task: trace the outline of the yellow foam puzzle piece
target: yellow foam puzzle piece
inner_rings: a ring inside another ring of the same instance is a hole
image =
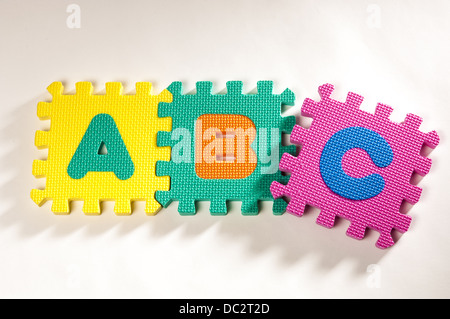
[[[70,200],[84,200],[83,210],[84,214],[101,214],[100,201],[115,200],[114,213],[119,214],[131,215],[131,202],[139,200],[146,201],[145,212],[150,215],[155,214],[161,206],[154,198],[155,190],[169,190],[169,176],[158,177],[155,173],[156,160],[170,161],[170,147],[157,147],[157,131],[172,131],[172,122],[170,117],[158,118],[158,102],[172,102],[172,95],[167,89],[156,95],[151,95],[151,82],[136,82],[136,94],[122,95],[122,84],[118,82],[106,83],[106,95],[92,95],[93,89],[91,82],[76,82],[76,94],[72,95],[63,94],[63,84],[55,81],[47,88],[53,98],[51,102],[39,102],[37,108],[38,117],[43,120],[50,119],[50,131],[36,131],[35,145],[40,149],[49,147],[47,160],[34,160],[33,165],[33,174],[37,177],[46,177],[46,189],[32,189],[31,199],[40,206],[48,199],[53,199],[52,210],[55,214],[70,214]],[[67,168],[91,121],[96,115],[104,113],[110,115],[114,120],[135,167],[133,175],[125,180],[119,180],[113,172],[88,172],[84,178],[74,179],[68,175]]]

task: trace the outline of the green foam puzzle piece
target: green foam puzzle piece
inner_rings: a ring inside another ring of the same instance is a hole
[[[285,211],[286,203],[282,198],[274,200],[270,192],[270,186],[273,181],[287,182],[289,177],[282,175],[278,168],[278,163],[283,153],[287,152],[294,155],[296,151],[295,145],[281,146],[282,133],[290,133],[295,123],[295,116],[281,117],[281,105],[294,105],[295,95],[291,90],[287,89],[281,94],[273,94],[273,81],[258,81],[256,94],[242,94],[243,83],[239,81],[227,81],[227,94],[212,94],[212,82],[196,82],[197,94],[182,94],[182,82],[173,82],[168,89],[173,95],[173,103],[159,103],[158,117],[172,117],[173,133],[184,133],[190,136],[190,162],[183,161],[175,163],[173,153],[171,162],[163,161],[157,162],[156,171],[157,176],[171,176],[171,187],[169,191],[156,191],[156,199],[166,208],[174,199],[179,201],[178,212],[183,215],[191,215],[196,213],[195,202],[205,200],[211,202],[210,211],[212,215],[222,215],[227,213],[227,201],[243,201],[241,210],[244,215],[253,215],[258,214],[258,200],[274,201],[273,210],[274,214],[281,214]],[[259,155],[256,168],[248,177],[240,179],[203,179],[197,176],[195,169],[195,122],[203,114],[224,114],[243,115],[247,117],[254,123],[258,137],[261,129],[265,129],[270,135],[271,129],[278,129],[278,142],[275,149],[271,150],[270,136],[266,140],[267,144],[265,148],[272,151],[278,151],[276,170],[272,174],[263,173],[269,164],[262,162]],[[179,134],[171,134],[167,132],[159,132],[157,142],[159,146],[172,146],[172,153],[181,140]]]

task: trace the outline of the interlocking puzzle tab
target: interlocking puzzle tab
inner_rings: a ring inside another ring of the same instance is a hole
[[[301,217],[307,204],[321,209],[317,223],[328,228],[333,227],[336,215],[352,222],[346,234],[357,239],[364,238],[366,227],[379,231],[380,236],[376,244],[377,248],[386,248],[394,244],[391,234],[393,228],[401,232],[407,232],[412,218],[399,212],[403,200],[413,204],[419,200],[422,190],[409,182],[414,171],[423,176],[429,172],[431,165],[431,159],[421,156],[421,150],[424,144],[432,148],[438,146],[439,138],[436,132],[422,133],[419,129],[422,119],[416,115],[408,114],[403,123],[396,123],[388,120],[393,108],[380,103],[376,106],[375,115],[359,109],[364,98],[354,93],[349,93],[344,103],[331,99],[333,85],[327,84],[318,87],[321,99],[318,103],[310,99],[305,100],[302,107],[302,115],[314,118],[308,130],[296,124],[291,135],[291,142],[303,146],[297,158],[289,154],[284,154],[280,163],[280,170],[292,173],[288,183],[273,182],[271,189],[274,198],[287,197],[289,201],[286,211]]]
[[[273,83],[269,81],[258,81],[256,94],[242,94],[243,83],[239,81],[229,81],[227,85],[227,94],[212,94],[212,82],[196,82],[197,94],[183,94],[181,82],[173,82],[168,89],[173,95],[173,103],[159,103],[159,117],[171,116],[173,121],[173,132],[160,132],[158,136],[158,146],[172,146],[172,160],[157,162],[157,176],[170,176],[171,182],[170,191],[157,191],[156,198],[165,208],[174,200],[179,200],[178,210],[182,215],[196,214],[195,202],[202,200],[211,201],[210,213],[218,215],[227,213],[227,201],[234,200],[242,201],[242,214],[258,214],[258,200],[274,201],[270,192],[270,185],[274,180],[287,182],[287,177],[282,175],[277,166],[282,153],[295,154],[295,145],[281,146],[281,133],[290,133],[295,122],[295,116],[281,117],[281,105],[293,105],[296,96],[287,88],[282,94],[273,94]],[[281,199],[274,202],[273,210],[276,215],[285,212],[286,203]],[[267,158],[269,153],[275,156],[275,169],[271,172]]]
[[[39,102],[37,111],[39,119],[51,119],[50,131],[36,131],[35,144],[39,149],[48,148],[48,160],[34,160],[33,165],[33,174],[37,177],[46,177],[46,189],[34,189],[31,193],[32,200],[41,206],[48,198],[53,200],[52,211],[57,214],[66,214],[70,212],[69,201],[74,200],[84,200],[83,212],[87,214],[100,214],[100,201],[107,200],[115,200],[115,214],[131,214],[131,201],[141,200],[146,202],[145,212],[153,215],[161,207],[154,197],[156,190],[169,190],[169,177],[156,177],[155,168],[157,160],[170,160],[170,149],[157,147],[156,138],[158,131],[171,131],[171,118],[158,118],[158,102],[172,102],[172,94],[166,90],[157,95],[151,95],[151,84],[146,82],[136,83],[136,94],[128,95],[122,94],[122,84],[117,82],[106,83],[106,95],[93,95],[92,83],[86,82],[76,82],[76,94],[72,95],[63,94],[63,85],[59,82],[54,82],[47,88],[53,98],[51,102]],[[99,151],[102,146],[106,147],[107,153],[103,154]]]

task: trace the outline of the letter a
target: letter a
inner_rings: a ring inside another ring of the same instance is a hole
[[[75,179],[81,179],[89,172],[113,172],[121,180],[125,180],[131,177],[134,172],[134,165],[114,120],[109,114],[98,114],[91,121],[79,145],[68,166],[67,171],[69,176]],[[107,150],[107,154],[101,154],[99,151],[103,144]]]

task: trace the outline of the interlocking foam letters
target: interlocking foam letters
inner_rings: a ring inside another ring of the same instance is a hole
[[[84,200],[83,212],[87,214],[101,214],[100,201],[115,200],[115,214],[131,215],[131,201],[146,201],[146,214],[155,214],[162,204],[165,208],[174,200],[179,201],[178,210],[181,215],[196,214],[196,201],[211,201],[210,212],[214,215],[227,215],[227,201],[240,200],[243,215],[258,215],[258,202],[264,200],[273,201],[273,214],[282,214],[285,210],[300,217],[308,205],[320,208],[317,224],[332,228],[337,216],[351,221],[346,235],[362,240],[368,227],[381,233],[375,246],[384,249],[394,244],[391,233],[394,229],[405,233],[411,224],[411,217],[399,211],[404,200],[413,204],[419,200],[422,189],[410,183],[412,174],[427,175],[432,161],[420,154],[424,144],[434,149],[440,141],[436,131],[425,133],[418,130],[423,119],[410,113],[401,124],[388,120],[393,108],[379,102],[373,114],[361,110],[362,97],[351,92],[344,103],[330,98],[334,86],[326,84],[319,87],[321,101],[305,100],[301,109],[302,115],[314,118],[309,130],[295,124],[295,116],[281,117],[281,105],[293,105],[296,96],[289,89],[274,95],[272,81],[258,81],[256,94],[243,94],[241,81],[231,81],[226,84],[227,94],[212,94],[212,82],[196,82],[196,94],[183,94],[182,83],[174,82],[158,95],[151,95],[151,83],[141,82],[136,84],[136,94],[123,95],[121,83],[106,83],[106,95],[93,95],[91,82],[76,82],[76,95],[63,94],[63,85],[56,81],[47,88],[53,98],[51,102],[39,102],[37,112],[40,119],[51,119],[50,131],[36,131],[35,143],[38,148],[48,148],[48,159],[33,161],[33,175],[46,178],[46,189],[33,189],[30,196],[39,206],[49,199],[53,200],[52,211],[57,214],[70,213],[70,200]],[[302,146],[300,152],[295,158],[296,145],[281,145],[282,133],[291,133],[291,142]]]

